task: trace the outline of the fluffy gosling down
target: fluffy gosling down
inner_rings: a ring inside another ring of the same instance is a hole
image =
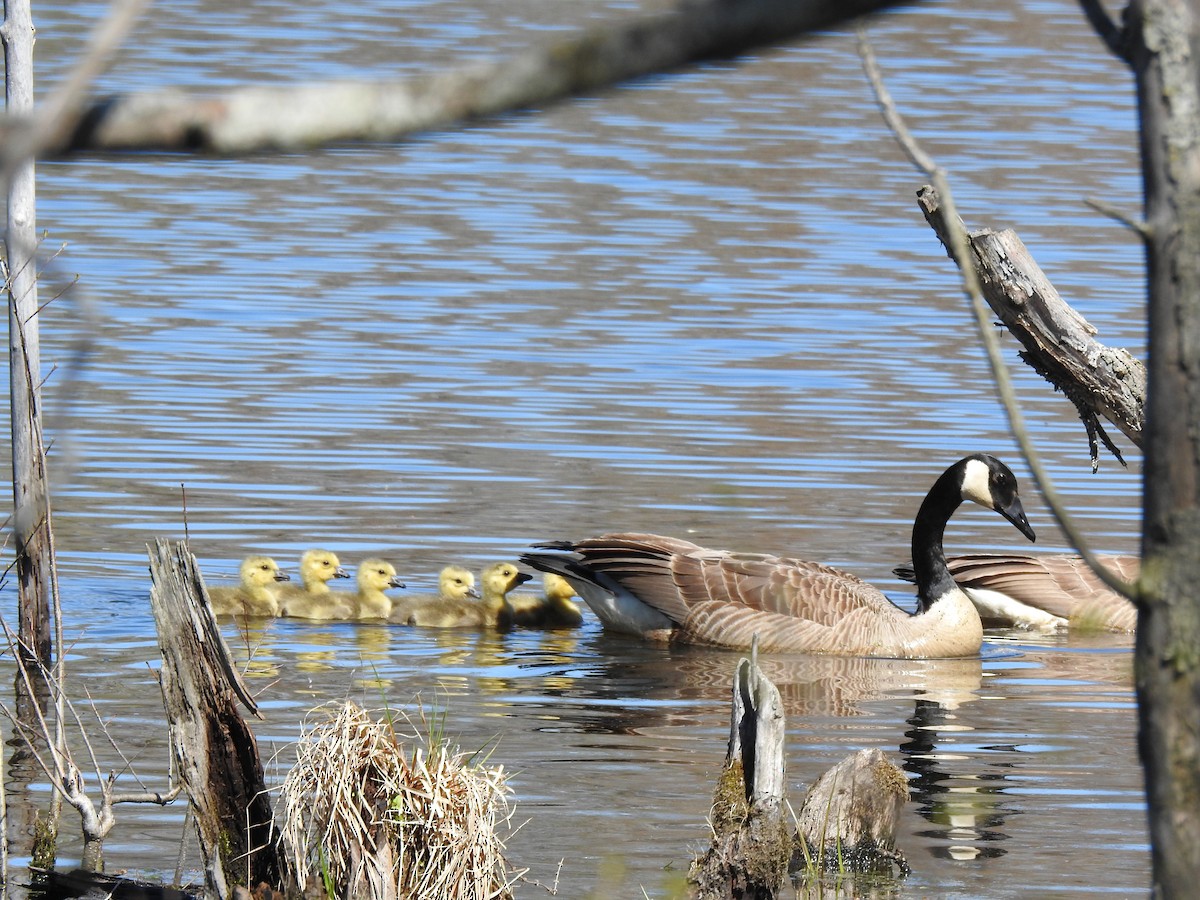
[[[440,570],[438,582],[438,592],[434,594],[415,594],[407,595],[394,601],[390,620],[402,624],[409,624],[410,618],[416,610],[438,603],[463,604],[472,599],[478,600],[481,596],[477,589],[475,575],[469,570],[459,565],[449,565]]]
[[[564,575],[602,621],[604,628],[654,639],[748,649],[757,634],[762,650],[902,658],[977,656],[982,645],[982,624],[976,609],[951,576],[943,550],[944,529],[956,509],[967,499],[999,513],[1030,540],[1035,539],[1019,498],[1016,477],[1001,461],[985,454],[971,454],[948,468],[932,486],[915,517],[911,545],[918,588],[918,613],[910,614],[892,603],[881,591],[851,574],[818,563],[759,554],[709,550],[685,540],[648,534],[611,534],[579,542],[552,542],[522,556],[521,561],[535,568]]]
[[[335,578],[349,578],[335,553],[325,550],[313,549],[305,552],[300,559],[299,569],[301,585],[284,585],[278,592],[280,615],[290,617],[327,620],[349,618],[353,611],[352,607],[331,591],[328,583]]]
[[[218,615],[275,616],[279,615],[279,603],[277,593],[277,584],[291,580],[269,556],[247,556],[242,562],[239,569],[240,581],[236,586],[218,586],[208,591],[213,612]]]
[[[574,587],[562,576],[545,572],[543,579],[543,595],[515,595],[508,598],[513,611],[513,625],[540,628],[554,628],[577,627],[583,623],[582,610],[572,598],[576,595]]]
[[[352,594],[336,594],[338,600],[349,605],[352,610],[350,618],[365,619],[388,619],[392,611],[393,599],[385,593],[386,590],[405,587],[404,582],[399,578],[393,565],[379,558],[372,558],[360,562],[357,571],[357,591]]]
[[[489,566],[481,573],[482,597],[479,601],[442,599],[437,598],[412,610],[406,620],[407,624],[423,627],[469,627],[505,630],[512,626],[513,612],[507,597],[508,593],[517,586],[529,580],[532,576],[519,570],[514,563],[500,562]]]

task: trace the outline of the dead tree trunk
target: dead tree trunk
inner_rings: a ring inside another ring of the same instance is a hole
[[[1119,461],[1121,455],[1100,424],[1101,415],[1118,428],[1138,447],[1144,447],[1146,376],[1144,365],[1123,349],[1107,347],[1094,339],[1097,330],[1063,300],[1013,230],[1007,230],[968,232],[968,242],[985,299],[1007,329],[1023,345],[1022,359],[1073,402],[1087,430],[1093,470],[1098,466],[1098,437]],[[949,252],[949,229],[935,189],[927,185],[918,192],[918,202],[928,222]]]
[[[258,710],[241,681],[216,624],[196,562],[184,544],[171,545],[159,539],[149,548],[152,583],[151,598],[163,661],[161,684],[178,772],[193,809],[205,864],[207,894],[221,898],[228,898],[234,883],[277,885],[279,873],[272,811],[254,737],[235,705],[238,699],[255,715]]]
[[[708,851],[694,861],[689,878],[700,900],[767,900],[776,896],[783,884],[796,845],[784,818],[784,739],[786,726],[781,697],[776,687],[758,668],[755,649],[751,659],[741,659],[735,670],[730,736],[725,765],[718,783],[712,811],[713,842]]]
[[[12,521],[19,595],[19,641],[30,671],[49,671],[52,658],[50,607],[50,571],[51,555],[48,525],[49,507],[41,418],[36,245],[35,166],[32,158],[14,163],[7,187],[7,210],[5,240],[5,286],[8,296],[10,403],[14,509]],[[34,109],[33,60],[34,31],[29,0],[8,0],[0,33],[4,47],[6,67],[6,107],[9,115],[27,115]]]

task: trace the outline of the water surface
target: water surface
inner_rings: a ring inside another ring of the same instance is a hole
[[[914,205],[920,183],[881,125],[847,30],[405,143],[233,160],[164,155],[73,159],[39,166],[39,225],[58,254],[43,290],[80,278],[44,315],[59,547],[73,686],[87,689],[129,763],[101,743],[101,765],[163,788],[167,757],[144,548],[155,537],[189,538],[210,583],[232,580],[243,553],[268,552],[292,569],[304,548],[327,545],[351,565],[372,554],[392,559],[412,590],[429,587],[442,564],[512,558],[532,541],[618,530],[654,530],[717,546],[790,553],[841,565],[908,599],[890,568],[905,560],[914,507],[938,473],[965,452],[994,451],[1018,472],[1041,549],[1064,546],[1014,449],[951,265]],[[254,726],[276,784],[310,710],[328,701],[441,709],[464,748],[496,744],[492,758],[510,771],[521,829],[509,843],[513,861],[566,896],[664,896],[705,840],[710,788],[724,756],[733,653],[652,646],[601,633],[592,617],[578,633],[436,634],[358,625],[279,622],[246,633],[227,627],[267,718]],[[1144,893],[1150,874],[1127,639],[991,637],[982,662],[769,660],[788,705],[792,797],[850,751],[878,745],[912,775],[900,844],[914,868],[900,895],[958,897]],[[1069,4],[926,4],[872,19],[869,30],[892,92],[920,140],[948,171],[970,225],[1016,228],[1062,293],[1099,328],[1103,342],[1143,352],[1142,255],[1131,234],[1085,207],[1089,197],[1135,212],[1139,201],[1131,82]],[[99,90],[402,76],[519,47],[638,9],[627,2],[248,4],[216,13],[207,3],[160,2]],[[1083,431],[1069,405],[1021,365],[1005,345],[1041,453],[1098,550],[1132,550],[1139,530],[1139,453],[1090,475]],[[123,807],[108,846],[110,869],[171,873],[183,824],[182,808]],[[55,83],[101,6],[50,2],[38,7],[40,85]],[[950,527],[949,550],[1013,548],[1024,540],[996,515],[965,508]]]

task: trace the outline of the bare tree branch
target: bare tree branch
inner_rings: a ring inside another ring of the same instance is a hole
[[[351,141],[387,141],[473,119],[541,105],[706,59],[725,58],[753,48],[780,42],[895,5],[898,0],[684,0],[673,10],[590,31],[508,59],[396,83],[340,82],[285,87],[247,86],[219,96],[202,96],[174,89],[113,97],[93,104],[72,138],[54,145],[61,151],[197,150],[229,154],[298,149]],[[0,127],[0,143],[7,143],[13,122]]]
[[[1103,5],[1102,0],[1079,0],[1083,12],[1097,34],[1114,55],[1126,63],[1132,63],[1128,43],[1128,35],[1126,29],[1117,25]]]
[[[1008,417],[1011,431],[1053,516],[1071,544],[1104,582],[1115,591],[1137,603],[1134,587],[1107,569],[1100,563],[1070,516],[1031,441],[993,330],[977,272],[971,260],[967,234],[956,212],[947,178],[939,166],[921,169],[934,183],[945,209],[949,245],[959,270],[992,371],[996,389]],[[920,160],[932,161],[917,144],[903,122],[885,86],[871,46],[864,33],[860,28],[859,46],[865,70],[886,121],[901,125],[892,130],[913,162]]]

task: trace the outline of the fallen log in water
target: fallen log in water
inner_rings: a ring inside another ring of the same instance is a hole
[[[901,809],[909,796],[905,775],[877,749],[856,752],[828,771],[810,788],[798,817],[799,831],[789,827],[784,814],[784,750],[785,720],[780,692],[758,667],[756,643],[750,659],[741,659],[735,668],[729,749],[715,793],[711,819],[714,838],[709,848],[693,862],[689,877],[693,897],[704,900],[769,900],[780,893],[788,876],[802,871],[818,878],[824,870],[845,873],[889,873],[894,863],[904,875],[910,870],[895,848],[895,834]]]
[[[151,599],[163,663],[160,680],[177,771],[192,806],[205,868],[206,897],[229,898],[234,884],[277,884],[279,875],[272,810],[254,735],[237,709],[237,700],[257,715],[257,707],[240,679],[214,617],[196,561],[183,542],[173,546],[159,538],[150,547]]]

